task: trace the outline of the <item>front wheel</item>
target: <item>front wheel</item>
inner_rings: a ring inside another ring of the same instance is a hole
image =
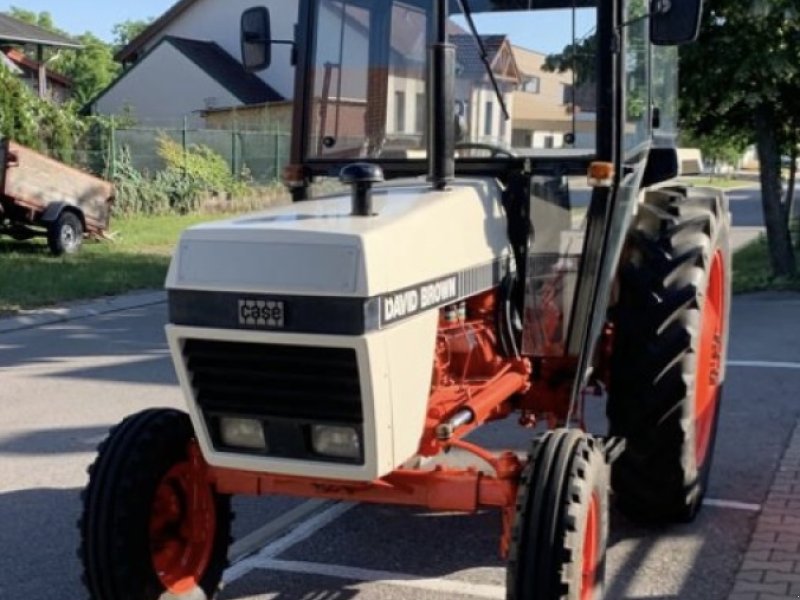
[[[97,459],[90,469],[89,483],[83,494],[83,512],[79,525],[81,541],[79,555],[83,563],[85,584],[93,600],[158,600],[168,593],[173,598],[209,600],[216,595],[227,560],[231,518],[229,497],[217,494],[204,478],[202,463],[188,416],[178,411],[164,409],[144,411],[123,421],[101,445]]]
[[[608,469],[602,445],[581,431],[561,429],[549,432],[534,440],[528,465],[522,475],[507,576],[507,600],[600,600],[603,596],[605,561],[609,522]]]

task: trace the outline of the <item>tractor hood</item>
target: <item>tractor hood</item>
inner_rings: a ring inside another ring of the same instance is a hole
[[[508,258],[507,224],[500,200],[502,191],[492,179],[461,180],[446,191],[436,191],[419,182],[375,188],[373,192],[375,217],[352,217],[350,194],[284,206],[264,212],[193,227],[183,233],[170,268],[166,284],[168,290],[239,292],[301,296],[332,296],[367,298],[415,287],[425,283],[438,284],[443,277],[471,272],[476,277]]]

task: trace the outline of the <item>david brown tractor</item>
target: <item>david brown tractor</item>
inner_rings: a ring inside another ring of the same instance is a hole
[[[674,129],[677,45],[696,38],[701,1],[567,0],[310,0],[301,2],[292,53],[297,64],[292,160],[284,175],[296,202],[287,207],[192,228],[183,234],[168,274],[169,314],[167,337],[189,413],[151,409],[125,419],[101,445],[85,491],[80,530],[85,583],[93,600],[153,600],[163,595],[213,598],[219,586],[230,540],[230,496],[283,494],[463,512],[497,509],[502,518],[501,553],[508,558],[507,598],[588,600],[602,598],[610,489],[624,514],[657,523],[694,518],[708,484],[725,363],[729,304],[728,207],[720,192],[679,186]],[[575,81],[593,93],[592,120],[575,118],[561,148],[516,150],[481,137],[510,102],[507,61],[477,33],[472,14],[500,11],[512,20],[554,9],[590,10],[596,19],[593,72]],[[533,437],[528,454],[485,449],[469,434],[501,418],[548,428]],[[242,15],[243,63],[252,70],[265,69],[271,62],[270,12],[257,6]],[[584,395],[593,389],[606,391],[608,430],[601,438],[584,430]],[[314,181],[336,176],[351,192],[310,200]],[[590,186],[584,208],[571,206],[570,184],[587,177]]]

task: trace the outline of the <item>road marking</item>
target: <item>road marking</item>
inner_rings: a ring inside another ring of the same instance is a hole
[[[222,580],[227,584],[244,576],[264,562],[271,559],[312,536],[319,530],[339,518],[357,504],[341,502],[333,505],[309,518],[291,524],[286,527],[287,533],[262,548],[258,553],[239,561],[227,569]],[[290,526],[297,525],[289,530]]]
[[[800,370],[800,363],[792,362],[755,361],[728,361],[727,365],[731,367],[746,367],[757,368],[780,369]]]
[[[266,544],[279,538],[287,533],[299,523],[307,519],[315,513],[319,512],[331,504],[329,500],[313,499],[302,503],[232,544],[228,553],[229,562],[233,564],[262,549]]]
[[[260,562],[256,567],[262,569],[308,575],[317,575],[362,582],[370,582],[399,587],[442,593],[450,597],[459,595],[496,600],[504,600],[506,596],[506,586],[479,584],[461,580],[453,580],[438,578],[427,578],[409,574],[311,562],[269,559]]]
[[[706,506],[731,509],[752,512],[760,512],[762,507],[757,504],[735,501],[719,499],[706,498],[702,503]]]

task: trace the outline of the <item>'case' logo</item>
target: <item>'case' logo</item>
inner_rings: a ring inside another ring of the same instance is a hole
[[[285,324],[285,309],[283,301],[257,300],[251,300],[243,299],[238,301],[238,317],[240,326],[263,328],[284,328]]]

